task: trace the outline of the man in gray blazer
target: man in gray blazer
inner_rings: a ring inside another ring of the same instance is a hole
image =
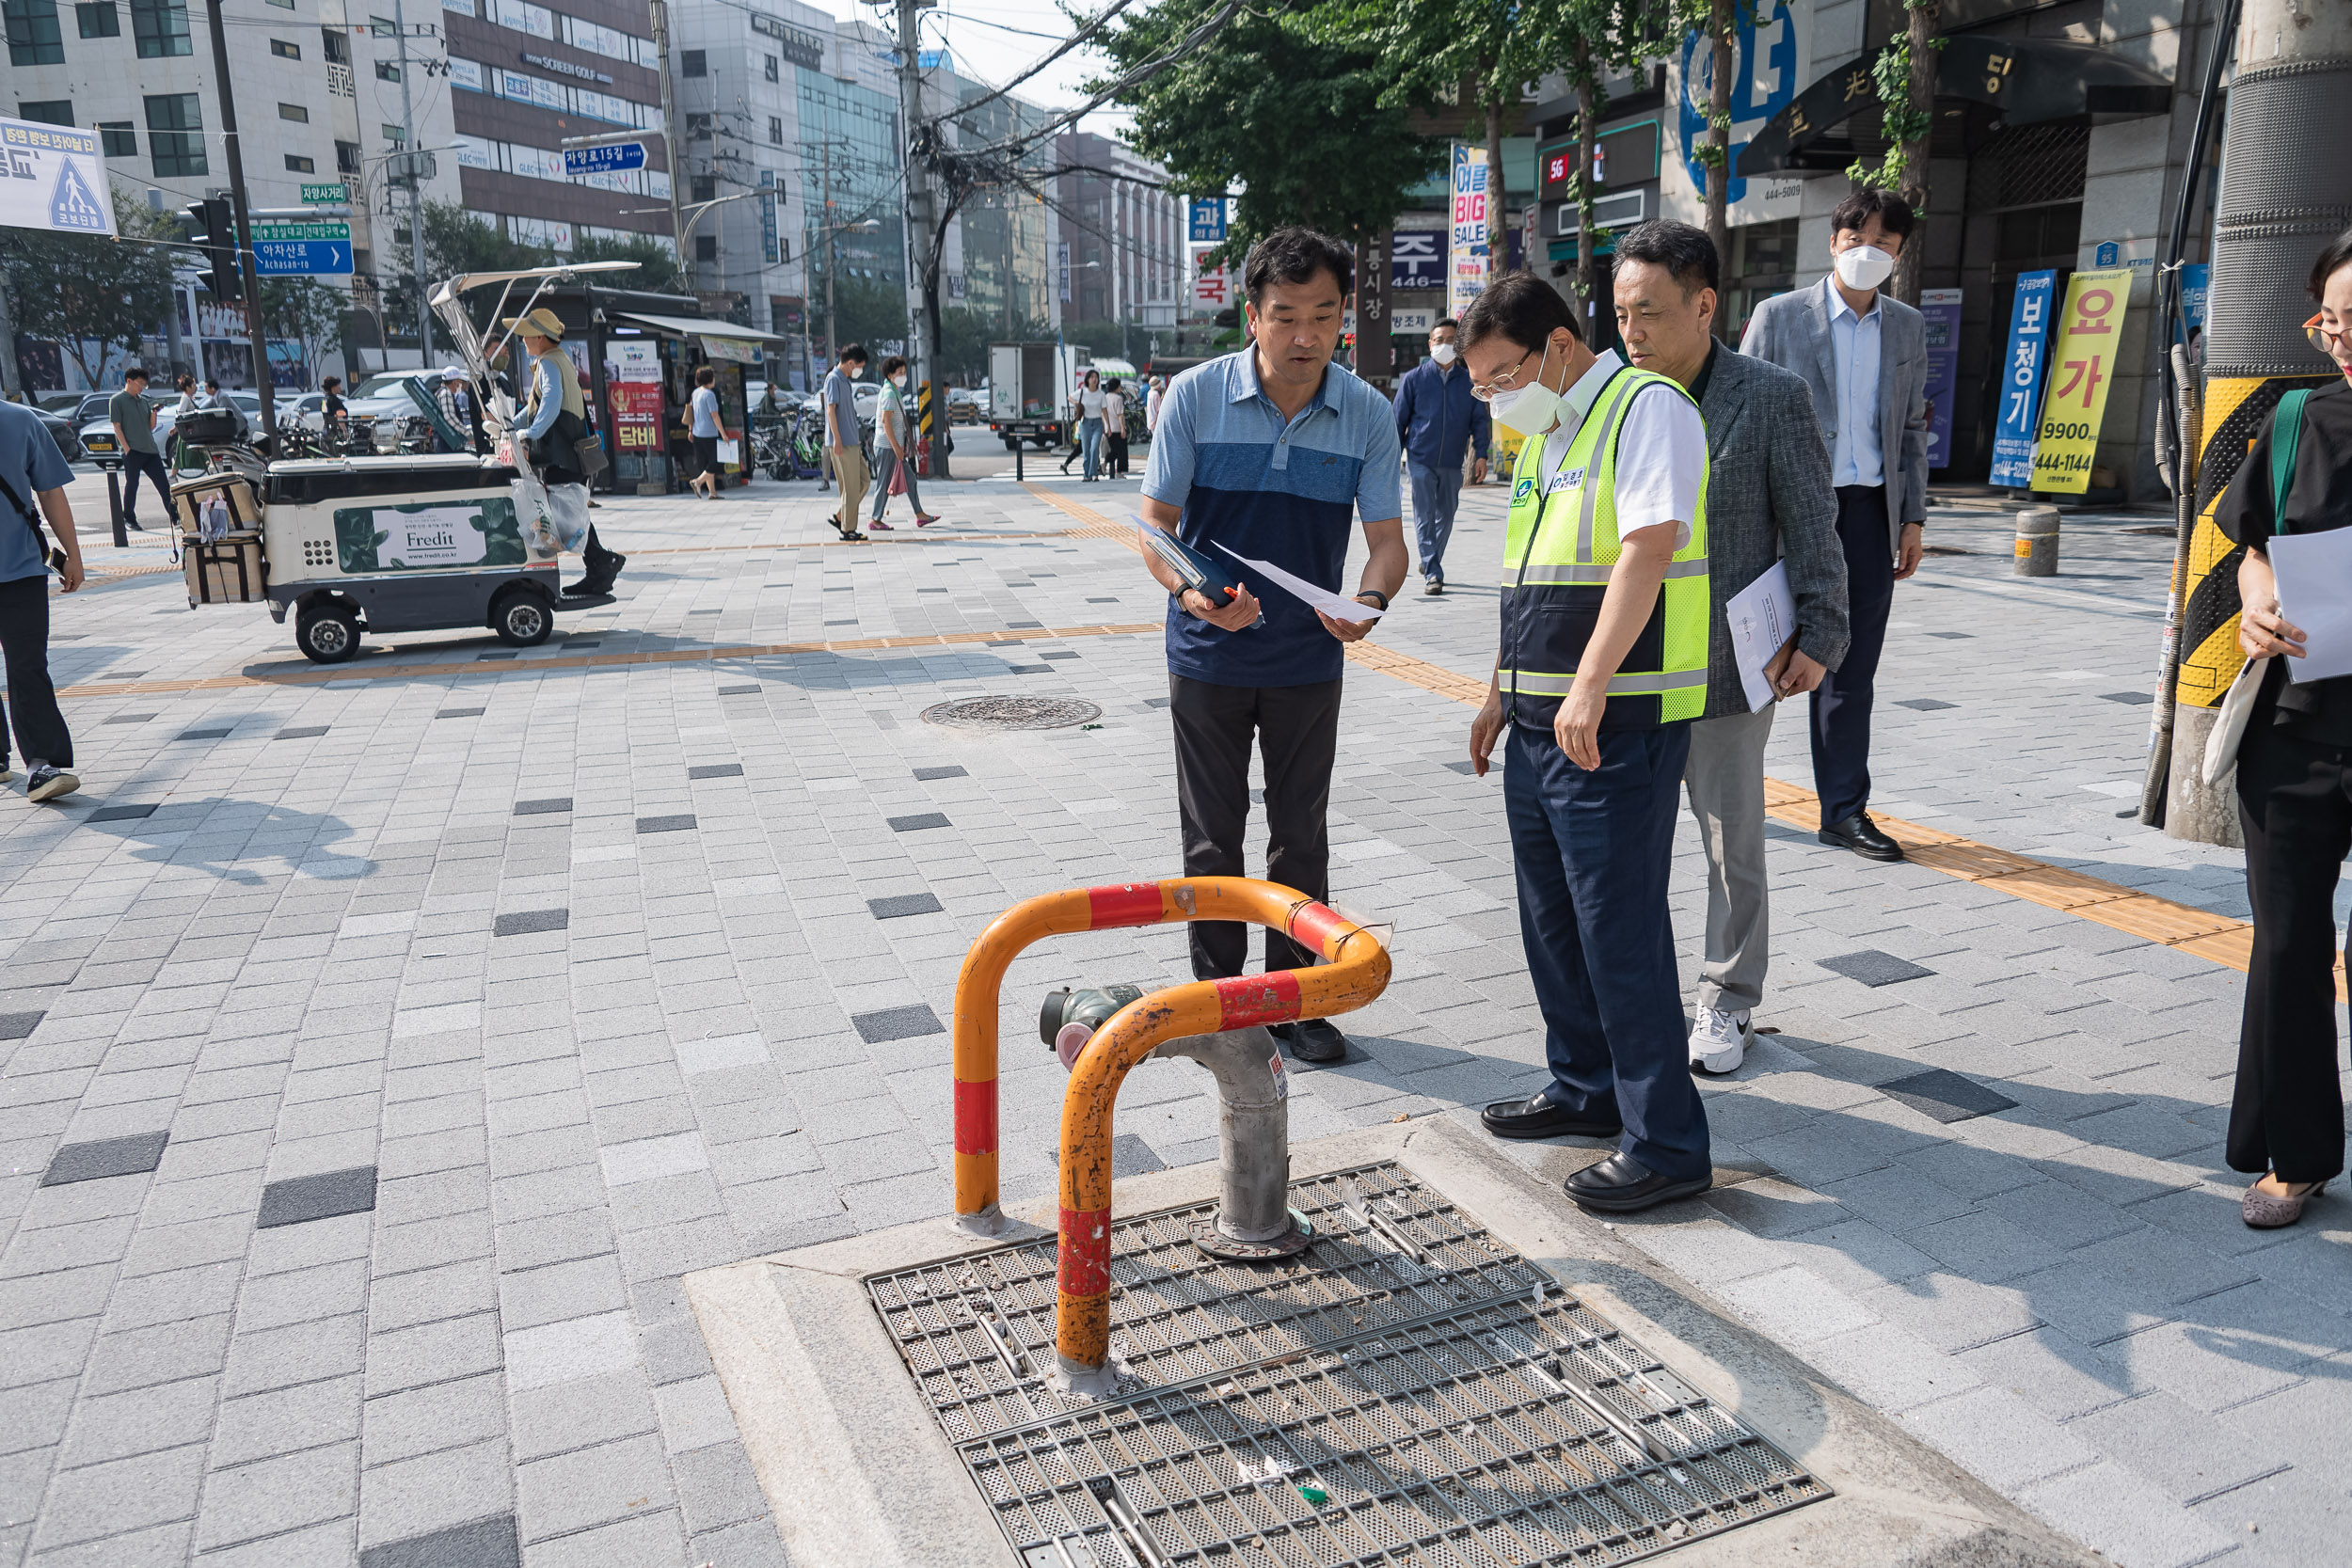
[[[1795,374],[1729,349],[1714,340],[1720,269],[1719,254],[1704,231],[1688,224],[1658,220],[1619,239],[1614,255],[1615,314],[1630,362],[1683,384],[1699,404],[1707,430],[1710,476],[1706,505],[1711,606],[1707,707],[1693,727],[1684,782],[1708,859],[1708,895],[1704,956],[1689,1048],[1692,1067],[1717,1074],[1737,1069],[1748,1046],[1770,958],[1762,760],[1779,699],[1814,689],[1847,654],[1846,562],[1835,528],[1837,511],[1824,446],[1805,387]],[[1795,640],[1768,672],[1773,698],[1753,712],[1733,653],[1725,605],[1778,561],[1786,565],[1796,614]]]
[[[1880,292],[1915,227],[1911,208],[1891,192],[1868,188],[1849,196],[1832,214],[1834,274],[1811,288],[1769,299],[1758,306],[1742,339],[1742,351],[1803,376],[1830,448],[1839,534],[1847,562],[1851,640],[1844,660],[1815,690],[1812,705],[1812,757],[1821,821],[1820,840],[1879,861],[1901,861],[1903,849],[1869,820],[1869,734],[1874,681],[1896,582],[1915,573],[1922,556],[1929,436],[1923,319],[1917,310]]]

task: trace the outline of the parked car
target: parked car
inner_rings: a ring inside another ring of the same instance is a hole
[[[950,424],[976,424],[980,422],[982,404],[979,394],[972,389],[950,387],[947,395],[947,412]]]
[[[56,442],[62,456],[70,463],[81,460],[84,455],[83,445],[72,422],[61,415],[44,407],[35,407],[32,411],[36,414]]]

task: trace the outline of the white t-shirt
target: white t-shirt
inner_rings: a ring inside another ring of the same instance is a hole
[[[1124,403],[1121,394],[1104,393],[1102,398],[1101,416],[1104,421],[1106,430],[1124,434]]]
[[[1081,388],[1077,395],[1083,418],[1098,419],[1102,417],[1104,401],[1107,394],[1098,389],[1089,389]]]
[[[1618,436],[1614,492],[1618,534],[1621,542],[1645,528],[1677,521],[1676,549],[1688,544],[1708,450],[1704,421],[1689,399],[1665,388],[1652,387],[1633,395]],[[1546,435],[1540,475],[1547,488],[1560,482],[1566,452],[1613,374],[1625,364],[1613,350],[1599,355],[1595,365],[1564,393],[1565,405],[1560,424]]]

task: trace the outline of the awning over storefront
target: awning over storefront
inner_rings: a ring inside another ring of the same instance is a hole
[[[700,338],[709,357],[749,363],[761,346],[771,344],[781,348],[790,341],[786,336],[743,326],[728,321],[622,312],[615,312],[612,319],[649,328],[672,336]]]
[[[2088,117],[2098,122],[2169,113],[2173,85],[2153,70],[2090,44],[2059,40],[2010,39],[1970,34],[1945,37],[1937,55],[1936,97],[1987,104],[2010,126],[2026,125]],[[1825,164],[1807,159],[1807,148],[1855,114],[1879,106],[1869,55],[1856,56],[1821,77],[1769,120],[1737,158],[1736,172],[1744,178],[1846,165],[1849,155],[1843,149]]]

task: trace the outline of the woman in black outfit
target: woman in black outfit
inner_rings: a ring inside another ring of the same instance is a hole
[[[2238,641],[2249,657],[2276,656],[2244,736],[2236,774],[2254,928],[2227,1156],[2232,1168],[2261,1175],[2242,1199],[2245,1224],[2261,1229],[2291,1225],[2344,1165],[2344,1124],[2337,1065],[2334,894],[2342,863],[2352,847],[2352,676],[2294,684],[2289,667],[2305,650],[2305,633],[2282,618],[2266,543],[2273,531],[2304,535],[2352,526],[2352,230],[2345,231],[2317,260],[2308,288],[2322,308],[2306,326],[2312,340],[2345,374],[2314,390],[2305,405],[2283,507],[2273,501],[2272,444],[2284,436],[2275,418],[2245,460],[2215,512],[2216,523],[2232,541],[2247,546],[2237,578],[2244,606]]]

